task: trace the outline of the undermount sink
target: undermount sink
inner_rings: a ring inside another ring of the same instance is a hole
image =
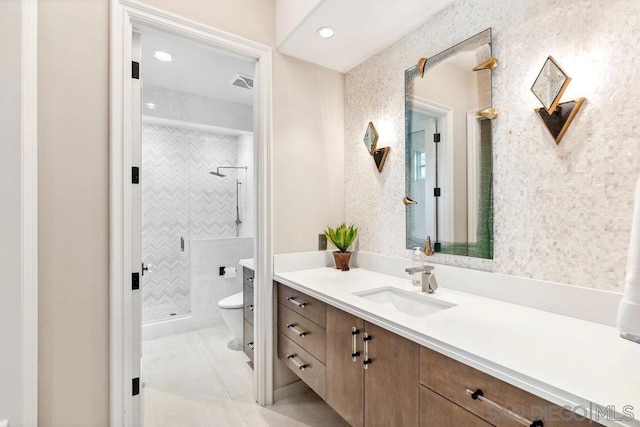
[[[359,292],[352,294],[354,295],[396,310],[414,317],[422,317],[436,313],[455,306],[454,304],[437,300],[432,297],[391,287],[383,287],[365,291]]]

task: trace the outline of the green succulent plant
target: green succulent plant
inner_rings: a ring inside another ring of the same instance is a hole
[[[354,242],[357,238],[358,234],[358,229],[352,225],[348,226],[344,222],[334,229],[328,226],[325,235],[330,243],[331,242],[335,246],[336,246],[340,252],[345,253],[348,249]]]

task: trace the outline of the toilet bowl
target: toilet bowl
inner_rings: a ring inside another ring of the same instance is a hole
[[[243,291],[224,298],[217,302],[223,319],[226,325],[231,329],[235,336],[236,345],[242,348],[243,336]]]

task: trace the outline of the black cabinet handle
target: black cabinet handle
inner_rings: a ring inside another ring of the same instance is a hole
[[[509,416],[517,422],[523,425],[531,427],[544,427],[544,424],[542,420],[531,421],[517,413],[512,411],[509,409],[485,397],[483,391],[477,388],[475,392],[467,388],[465,393],[473,399],[483,403]]]

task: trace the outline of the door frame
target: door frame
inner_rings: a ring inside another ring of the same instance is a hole
[[[452,219],[454,211],[453,195],[454,193],[453,187],[454,173],[452,165],[453,159],[453,153],[452,144],[442,144],[442,157],[445,169],[444,173],[445,177],[444,181],[440,186],[446,197],[443,206],[443,213],[442,218],[438,218],[443,225],[439,238],[451,238],[454,232]],[[444,121],[444,125],[440,132],[444,141],[453,138],[453,134],[454,108],[434,102],[425,98],[414,97],[414,111],[420,112],[440,118]]]
[[[21,271],[22,291],[22,332],[22,424],[29,427],[38,425],[38,367],[39,363],[38,322],[39,317],[38,296],[39,290],[38,247],[38,0],[22,0],[21,43],[21,109],[21,173],[22,261]]]
[[[131,169],[132,165],[131,152],[131,81],[129,77],[131,70],[131,36],[134,26],[142,26],[200,42],[237,55],[256,60],[256,94],[254,102],[254,163],[257,180],[254,200],[256,208],[256,222],[254,244],[254,254],[256,289],[255,371],[254,392],[257,403],[264,406],[273,403],[273,319],[272,315],[273,293],[272,198],[272,49],[267,46],[132,0],[110,0],[110,128],[109,158],[110,162],[110,413],[111,427],[133,426],[133,399],[131,394],[132,368],[132,302],[131,275],[134,271],[131,261]]]

